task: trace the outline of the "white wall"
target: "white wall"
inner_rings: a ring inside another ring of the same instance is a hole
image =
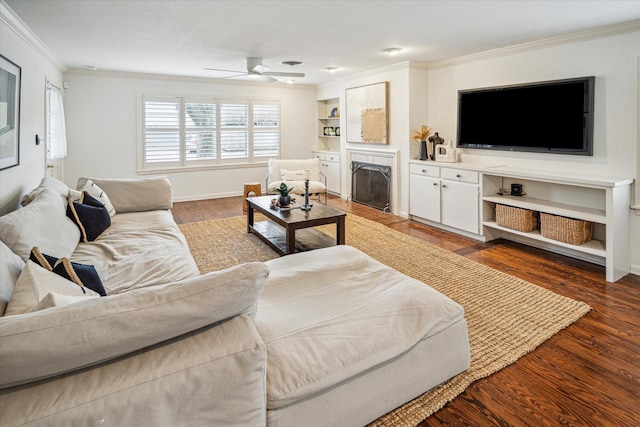
[[[457,90],[464,89],[596,75],[594,139],[594,156],[578,156],[532,153],[520,153],[474,150],[461,150],[461,161],[485,164],[504,164],[518,168],[596,176],[631,178],[636,180],[635,189],[636,203],[640,203],[638,160],[639,155],[638,60],[640,53],[640,32],[625,34],[543,48],[434,68],[429,71],[428,84],[429,119],[445,139],[456,141],[457,109]],[[640,218],[630,210],[632,241],[631,255],[632,271],[640,275]],[[541,137],[550,137],[542,125],[529,131],[539,132]],[[486,132],[500,132],[499,127]]]
[[[134,178],[140,176],[137,172],[138,105],[140,95],[222,96],[231,97],[260,97],[281,100],[282,158],[308,158],[315,142],[315,87],[270,84],[230,83],[211,80],[137,74],[72,71],[64,74],[69,86],[65,93],[65,103],[67,124],[68,156],[64,162],[66,183],[74,186],[79,176],[91,176],[103,178]],[[244,182],[260,182],[264,185],[267,169],[265,162],[248,167],[178,172],[159,172],[158,175],[167,175],[172,183],[175,201],[242,195]]]
[[[394,214],[406,216],[408,211],[408,186],[403,183],[408,183],[408,162],[412,153],[417,156],[417,147],[413,147],[409,137],[412,129],[419,129],[420,125],[429,123],[427,116],[427,94],[426,90],[427,76],[427,70],[424,64],[405,63],[340,79],[330,84],[324,85],[318,89],[318,99],[340,97],[340,111],[346,111],[345,102],[345,89],[388,81],[388,145],[346,143],[346,130],[341,135],[341,159],[347,159],[346,152],[348,148],[354,148],[367,150],[384,149],[400,151],[400,170],[398,174],[400,182],[393,186],[399,189],[398,206],[392,206]],[[346,160],[341,163],[342,189],[341,194],[346,197],[350,192],[350,166]],[[341,128],[345,128],[344,121]]]
[[[22,22],[15,20],[10,11],[2,7],[2,18],[0,22],[0,54],[21,67],[20,142],[19,165],[0,171],[0,215],[16,209],[22,196],[37,186],[45,175],[45,92],[47,78],[61,85],[63,69],[59,63],[44,51],[38,40],[30,39],[29,31]],[[42,137],[43,143],[36,147],[35,140],[36,134]]]

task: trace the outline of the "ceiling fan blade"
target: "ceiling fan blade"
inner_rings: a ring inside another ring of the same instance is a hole
[[[303,73],[280,72],[264,72],[266,73],[262,73],[262,75],[271,76],[290,77],[305,77],[305,74]]]
[[[247,74],[247,72],[245,71],[232,70],[220,69],[204,67],[205,70],[216,71],[231,73],[242,74]]]

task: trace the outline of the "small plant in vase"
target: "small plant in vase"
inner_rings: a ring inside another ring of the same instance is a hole
[[[275,189],[280,195],[278,199],[278,200],[280,207],[287,207],[291,204],[291,199],[289,193],[292,189],[287,186],[285,182],[281,182],[281,186]]]
[[[427,160],[428,156],[427,145],[427,139],[431,133],[432,129],[426,125],[422,125],[420,130],[416,130],[412,132],[411,139],[414,141],[419,142],[420,146],[419,147],[419,153],[418,158],[421,160]]]

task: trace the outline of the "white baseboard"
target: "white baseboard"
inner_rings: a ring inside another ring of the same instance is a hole
[[[193,196],[174,196],[172,199],[173,202],[183,202],[203,200],[223,198],[231,197],[242,196],[242,191],[236,191],[234,192],[224,193],[208,194]]]

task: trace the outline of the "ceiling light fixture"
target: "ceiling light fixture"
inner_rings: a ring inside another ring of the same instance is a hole
[[[288,84],[292,84],[296,81],[293,79],[288,79],[284,81]]]
[[[284,65],[289,65],[291,66],[302,65],[303,63],[299,61],[293,61],[289,60],[291,61],[283,61],[279,64]]]
[[[334,72],[338,70],[338,67],[326,67],[325,70],[329,72]]]
[[[396,55],[403,51],[403,49],[398,47],[393,47],[385,49],[384,48],[383,52],[391,56]]]

